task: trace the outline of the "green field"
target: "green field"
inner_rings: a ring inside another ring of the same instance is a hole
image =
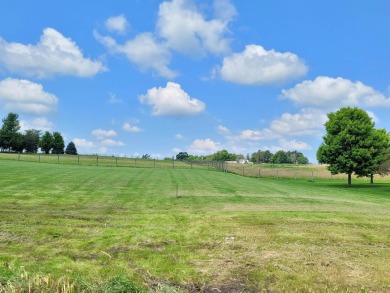
[[[390,184],[383,182],[372,185],[365,180],[354,180],[352,189],[347,187],[345,180],[329,180],[250,178],[204,168],[117,168],[60,164],[48,164],[11,160],[0,160],[0,292],[17,292],[21,288],[35,292],[126,292],[120,288],[133,288],[132,282],[140,289],[163,292],[199,291],[214,292],[279,292],[283,291],[314,292],[359,292],[363,287],[366,291],[381,292],[390,291]]]

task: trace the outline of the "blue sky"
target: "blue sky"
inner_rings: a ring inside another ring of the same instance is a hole
[[[223,149],[243,155],[260,150],[297,150],[303,152],[314,164],[316,151],[322,140],[327,113],[344,106],[356,106],[367,110],[379,128],[389,128],[390,90],[390,2],[386,0],[300,1],[262,0],[211,0],[207,1],[175,0],[58,1],[40,0],[1,0],[0,5],[0,114],[3,119],[9,111],[18,112],[22,129],[36,129],[62,132],[66,144],[72,140],[80,153],[95,153],[111,155],[141,156],[146,153],[155,158],[171,157],[182,151],[197,155],[207,155]]]

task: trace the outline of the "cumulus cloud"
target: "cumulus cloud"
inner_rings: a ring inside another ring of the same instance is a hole
[[[35,115],[44,115],[53,112],[56,108],[59,99],[53,94],[44,91],[42,85],[27,80],[7,78],[0,82],[0,102],[3,106],[5,110],[18,112]]]
[[[355,82],[340,77],[336,78],[333,78],[325,76],[320,76],[313,80],[306,80],[290,89],[282,91],[281,98],[291,100],[297,104],[302,105],[327,109],[336,109],[340,107],[351,106],[385,107],[390,107],[390,98],[387,98],[382,94],[371,87],[366,85],[359,81]]]
[[[215,142],[209,138],[206,139],[198,139],[194,140],[192,144],[189,146],[188,150],[190,153],[197,154],[207,154],[216,152],[220,150],[221,149],[220,144],[221,143]]]
[[[141,132],[142,130],[141,128],[135,125],[133,125],[127,122],[125,122],[122,127],[123,130],[125,131],[134,133]]]
[[[166,40],[168,47],[185,55],[203,55],[208,53],[217,54],[229,52],[230,40],[225,37],[228,32],[228,23],[236,13],[234,6],[227,0],[218,0],[214,1],[215,18],[207,20],[203,14],[201,13],[193,2],[184,0],[172,0],[161,3],[159,7],[157,26],[158,35]]]
[[[303,76],[307,71],[307,67],[301,59],[296,55],[290,52],[282,53],[272,50],[267,51],[262,46],[256,45],[247,45],[243,52],[233,54],[224,58],[222,66],[219,70],[220,75],[224,80],[240,84],[249,85],[258,85],[280,83]]]
[[[116,96],[117,95],[113,93],[109,93],[108,103],[111,104],[118,104],[124,102]]]
[[[205,104],[199,100],[192,98],[183,90],[179,84],[172,82],[168,82],[166,87],[156,87],[149,89],[145,95],[140,95],[139,100],[143,103],[152,106],[152,115],[157,116],[172,116],[176,117],[192,115],[198,114],[204,111],[205,107]]]
[[[115,147],[126,146],[124,145],[126,144],[121,141],[117,141],[110,139],[106,139],[101,142],[101,143],[103,146],[110,147]]]
[[[50,131],[54,128],[54,124],[45,117],[39,117],[30,121],[22,120],[20,122],[21,131],[23,131],[31,129],[35,129],[43,131]]]
[[[94,143],[83,138],[75,138],[71,141],[73,141],[77,148],[80,147],[89,148],[91,148],[95,147]]]
[[[114,137],[118,134],[113,130],[112,129],[110,130],[97,129],[92,131],[92,135],[96,137],[96,138],[101,140],[104,139],[111,137]]]
[[[105,21],[105,25],[108,30],[114,32],[121,34],[124,34],[126,31],[129,25],[124,15],[117,15],[119,16],[114,16],[109,18]]]
[[[23,74],[34,77],[43,78],[55,75],[68,75],[82,77],[89,77],[106,70],[105,66],[99,61],[89,59],[84,57],[81,51],[75,43],[70,39],[65,37],[59,32],[52,28],[45,28],[39,42],[35,45],[30,44],[26,45],[18,43],[12,43],[0,38],[0,66],[14,73]]]
[[[113,54],[124,54],[130,62],[135,64],[143,71],[151,70],[161,76],[167,78],[174,78],[178,74],[167,67],[171,58],[171,54],[168,48],[163,44],[158,42],[155,38],[152,33],[140,33],[134,38],[122,45],[117,43],[111,36],[103,36],[94,30],[94,37],[101,43]]]
[[[323,126],[327,119],[326,113],[320,110],[314,109],[300,109],[302,110],[298,113],[293,114],[289,113],[284,113],[278,118],[272,121],[270,125],[270,130],[274,132],[283,136],[306,136],[317,135],[321,134],[323,130]]]
[[[217,128],[218,133],[223,134],[228,134],[230,131],[228,128],[222,125],[218,125]]]
[[[241,131],[239,135],[235,137],[230,137],[230,139],[233,139],[243,141],[249,141],[254,142],[262,140],[271,140],[279,137],[281,136],[277,134],[266,128],[265,129],[259,130],[254,130],[248,129]]]
[[[292,140],[287,140],[283,138],[282,137],[279,141],[279,143],[282,149],[285,150],[299,150],[297,151],[307,150],[311,149],[311,146],[304,142],[298,141],[294,139]]]

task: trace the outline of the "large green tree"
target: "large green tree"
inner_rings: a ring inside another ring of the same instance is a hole
[[[363,109],[346,107],[328,114],[328,120],[325,124],[326,134],[323,138],[323,142],[317,152],[317,158],[320,163],[329,164],[328,168],[332,174],[346,173],[348,176],[348,187],[352,184],[351,179],[352,173],[361,176],[370,176],[385,157],[383,152],[388,148],[389,142],[389,138],[385,130],[378,130],[374,128],[374,123],[368,114]]]
[[[48,131],[47,130],[41,138],[39,142],[39,146],[43,152],[44,151],[47,154],[49,154],[51,149],[53,148],[53,135]]]
[[[53,136],[52,153],[55,154],[64,154],[64,149],[65,145],[64,140],[61,134],[62,133],[57,132],[53,132]]]
[[[2,121],[3,121],[2,129],[1,127],[0,132],[0,148],[4,150],[10,150],[8,151],[19,149],[20,147],[20,137],[18,134],[20,127],[18,118],[18,114],[10,112]]]

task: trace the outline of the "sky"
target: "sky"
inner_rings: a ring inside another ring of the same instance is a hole
[[[308,157],[311,163],[316,163],[316,152],[322,141],[327,114],[343,107],[358,107],[367,111],[375,123],[375,128],[390,128],[390,0],[331,0],[323,1],[301,0],[294,1],[284,0],[114,0],[66,0],[0,0],[0,116],[3,120],[9,112],[18,113],[22,131],[30,129],[62,133],[66,145],[73,140],[79,153],[137,157],[147,154],[156,159],[171,157],[182,151],[194,155],[208,155],[224,149],[245,156],[259,150],[298,150]]]

